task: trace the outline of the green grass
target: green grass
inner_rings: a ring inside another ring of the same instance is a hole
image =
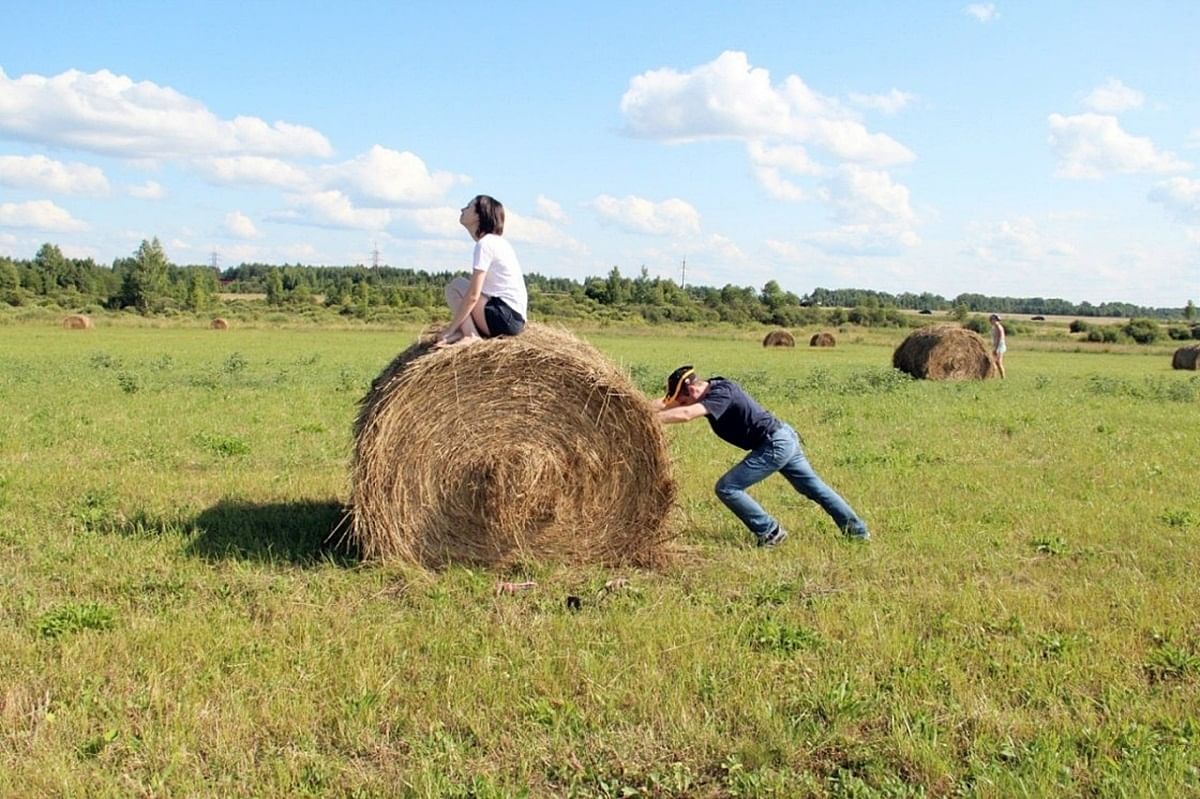
[[[0,796],[43,796],[820,796],[1178,796],[1200,791],[1200,492],[1196,491],[1200,379],[1170,369],[1169,348],[1086,348],[1062,336],[1011,342],[1008,381],[942,385],[898,378],[887,368],[900,332],[848,330],[833,350],[764,351],[760,331],[697,334],[593,328],[585,334],[649,392],[680,362],[737,379],[801,432],[814,467],[869,521],[875,540],[865,547],[840,541],[827,517],[774,477],[755,491],[793,533],[782,549],[760,552],[711,491],[738,454],[698,423],[668,430],[681,490],[674,520],[680,534],[675,565],[660,573],[543,565],[505,576],[457,567],[435,576],[396,565],[364,566],[322,542],[341,517],[354,407],[374,377],[414,331],[288,329],[209,330],[108,325],[81,333],[27,323],[2,327],[0,343]],[[497,596],[496,579],[536,579],[529,592]]]

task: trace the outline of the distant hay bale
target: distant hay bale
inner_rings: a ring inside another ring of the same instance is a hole
[[[775,330],[766,335],[762,343],[764,347],[795,347],[795,340],[792,334],[785,330]]]
[[[811,336],[810,343],[810,347],[832,347],[836,346],[836,339],[831,333],[825,332],[821,332]]]
[[[492,339],[437,351],[424,339],[406,350],[381,372],[362,401],[356,421],[348,537],[366,559],[402,559],[435,568],[453,562],[504,566],[528,560],[554,560],[559,562],[652,565],[661,562],[675,490],[663,433],[645,398],[622,372],[597,351],[568,332],[534,324],[518,336]]]
[[[210,328],[216,330],[227,330],[230,326],[229,322],[223,318],[213,318],[210,324]]]
[[[991,358],[989,345],[981,336],[973,331],[953,325],[936,325],[915,330],[896,349],[893,356],[893,367],[920,379],[945,380],[986,379],[995,375],[995,365]]]
[[[1176,350],[1173,356],[1172,363],[1172,369],[1179,369],[1200,370],[1200,344],[1184,346]]]
[[[62,323],[63,327],[67,329],[90,329],[94,327],[93,320],[88,316],[81,314],[72,314],[63,318]]]

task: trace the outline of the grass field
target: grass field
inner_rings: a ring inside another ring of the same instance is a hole
[[[793,533],[782,549],[759,552],[711,490],[739,454],[698,422],[668,430],[680,490],[675,564],[661,573],[545,565],[506,575],[456,567],[436,575],[394,565],[364,565],[321,543],[342,512],[354,409],[372,378],[416,331],[139,328],[102,324],[80,333],[27,323],[0,328],[0,796],[350,796],[354,797],[629,796],[1179,796],[1200,793],[1200,561],[1200,377],[1170,370],[1170,347],[1091,350],[1059,337],[1011,340],[1007,381],[945,385],[905,380],[889,370],[899,331],[846,332],[835,349],[763,350],[760,330],[703,335],[594,329],[584,334],[650,392],[680,362],[737,379],[802,433],[813,465],[868,521],[875,540],[865,547],[840,540],[828,519],[775,476],[755,491]],[[497,597],[496,579],[536,579],[536,590]],[[583,598],[579,612],[566,610],[567,594]]]

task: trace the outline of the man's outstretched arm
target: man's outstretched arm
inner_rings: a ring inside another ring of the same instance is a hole
[[[695,403],[690,405],[667,408],[658,411],[656,415],[658,419],[661,423],[668,424],[688,422],[701,417],[707,414],[707,410],[702,403]]]

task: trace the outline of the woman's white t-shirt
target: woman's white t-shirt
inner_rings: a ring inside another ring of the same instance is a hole
[[[481,292],[488,297],[498,297],[524,318],[528,317],[527,311],[528,297],[522,271],[514,250],[508,242],[500,236],[493,234],[487,234],[477,241],[474,251],[472,271],[482,271],[486,273]]]

